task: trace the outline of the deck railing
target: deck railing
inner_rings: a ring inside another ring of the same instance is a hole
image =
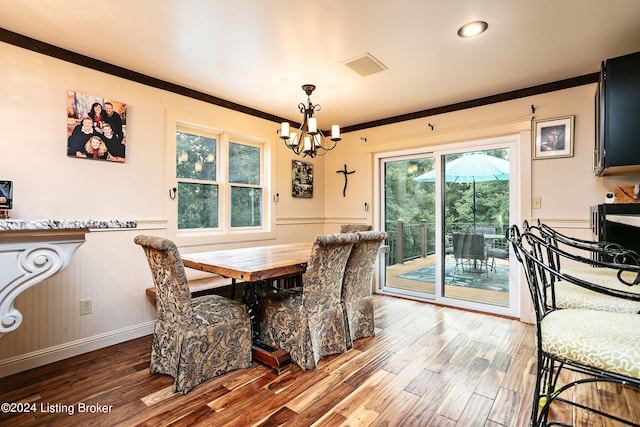
[[[395,221],[386,223],[386,230],[388,234],[387,243],[389,250],[386,254],[386,265],[391,265],[426,256],[435,253],[435,224],[422,220],[418,223],[406,223],[402,218]],[[467,231],[474,227],[473,223],[452,223],[445,226],[445,234],[450,234],[459,231]],[[495,230],[494,234],[504,234],[504,231],[500,225],[479,223],[475,225],[475,229]]]

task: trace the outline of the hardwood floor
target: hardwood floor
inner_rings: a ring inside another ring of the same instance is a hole
[[[35,411],[19,414],[0,413],[0,426],[24,426],[43,425],[66,426],[90,425],[149,426],[311,426],[394,426],[417,425],[446,426],[527,426],[530,411],[535,355],[533,326],[514,320],[385,296],[376,296],[376,337],[357,340],[351,351],[322,359],[317,369],[302,372],[296,365],[278,377],[267,368],[256,363],[249,369],[234,371],[201,384],[186,395],[173,393],[173,378],[149,373],[150,336],[145,337],[0,379],[0,402],[22,402]],[[625,400],[616,399],[616,390],[604,390],[607,402],[640,407],[640,393],[628,392]],[[599,400],[598,389],[587,398]],[[91,409],[103,412],[87,412]]]

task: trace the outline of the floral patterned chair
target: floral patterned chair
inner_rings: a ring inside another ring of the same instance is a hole
[[[348,327],[347,346],[351,348],[354,340],[375,335],[374,326],[374,312],[372,292],[372,285],[375,263],[379,250],[387,236],[385,232],[372,231],[356,232],[359,238],[351,251],[344,273],[342,292],[342,300]]]
[[[600,407],[589,408],[589,401],[582,400],[593,388],[603,384],[610,388],[624,384],[640,392],[640,318],[638,314],[580,308],[559,308],[556,302],[555,285],[560,282],[568,281],[597,293],[605,292],[601,286],[563,274],[557,267],[558,248],[548,240],[530,231],[521,232],[514,224],[509,230],[508,239],[512,244],[515,256],[522,265],[533,303],[536,319],[537,364],[536,379],[530,426],[567,425],[563,420],[550,419],[577,411],[585,411],[620,421],[606,411],[618,404],[614,400]],[[623,421],[628,425],[637,425],[637,419]],[[629,298],[640,300],[637,294],[625,293]],[[622,394],[612,394],[612,399],[624,398]],[[558,411],[554,411],[554,402],[561,402]],[[562,404],[568,404],[574,406],[568,410]],[[624,296],[621,292],[606,291]],[[589,414],[579,413],[586,419]]]
[[[174,388],[176,392],[188,393],[195,386],[209,379],[235,369],[251,367],[251,325],[246,306],[239,302],[215,295],[192,298],[184,268],[178,249],[172,241],[157,237],[139,235],[135,237],[134,242],[142,247],[149,263],[157,295],[156,301],[157,317],[155,322],[150,366],[151,372],[170,375],[175,379]]]
[[[341,233],[351,233],[365,231],[370,231],[373,229],[372,225],[368,224],[342,224],[340,230]]]
[[[305,275],[302,289],[298,288],[290,289],[266,296],[259,301],[259,340],[265,344],[288,351],[293,362],[297,364],[304,370],[313,369],[321,358],[328,355],[347,351],[347,332],[341,300],[341,293],[344,271],[349,255],[354,244],[358,239],[358,235],[351,233],[319,235],[313,244]]]

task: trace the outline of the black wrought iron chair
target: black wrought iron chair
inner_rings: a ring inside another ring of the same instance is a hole
[[[558,425],[571,425],[572,419],[551,420],[555,416],[566,416],[574,411],[554,411],[554,402],[562,402],[572,406],[579,411],[584,411],[631,425],[638,425],[638,419],[623,420],[610,412],[610,408],[589,407],[574,396],[581,396],[577,391],[598,383],[615,383],[640,389],[640,316],[636,314],[584,309],[558,309],[556,304],[555,287],[559,281],[567,281],[595,292],[604,292],[608,294],[640,301],[640,296],[607,288],[564,274],[557,268],[556,260],[561,251],[547,239],[529,230],[521,232],[515,225],[510,228],[507,236],[517,259],[522,265],[532,299],[536,317],[537,365],[533,405],[531,413],[531,425],[537,426]],[[566,370],[578,374],[565,376]]]
[[[535,226],[530,226],[526,221],[523,226],[524,231],[537,235],[557,250],[549,254],[554,256],[554,265],[563,275],[625,293],[640,294],[640,267],[635,263],[639,256],[634,252],[626,249],[616,243],[588,241],[567,236],[540,222]],[[556,307],[561,308],[585,308],[617,312],[640,313],[640,303],[630,298],[623,298],[605,293],[595,292],[567,281],[558,281],[555,285]]]
[[[526,220],[523,224],[523,229],[527,231],[537,231],[540,235],[550,239],[550,243],[558,247],[568,249],[574,249],[571,253],[575,253],[584,257],[596,260],[612,262],[616,264],[623,264],[640,265],[640,255],[633,251],[625,248],[621,245],[613,242],[585,240],[565,235],[538,220],[536,226],[530,226]]]

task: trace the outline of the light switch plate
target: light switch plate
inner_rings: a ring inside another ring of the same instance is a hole
[[[537,196],[532,198],[532,208],[535,209],[540,209],[541,207],[541,197],[539,196]]]

